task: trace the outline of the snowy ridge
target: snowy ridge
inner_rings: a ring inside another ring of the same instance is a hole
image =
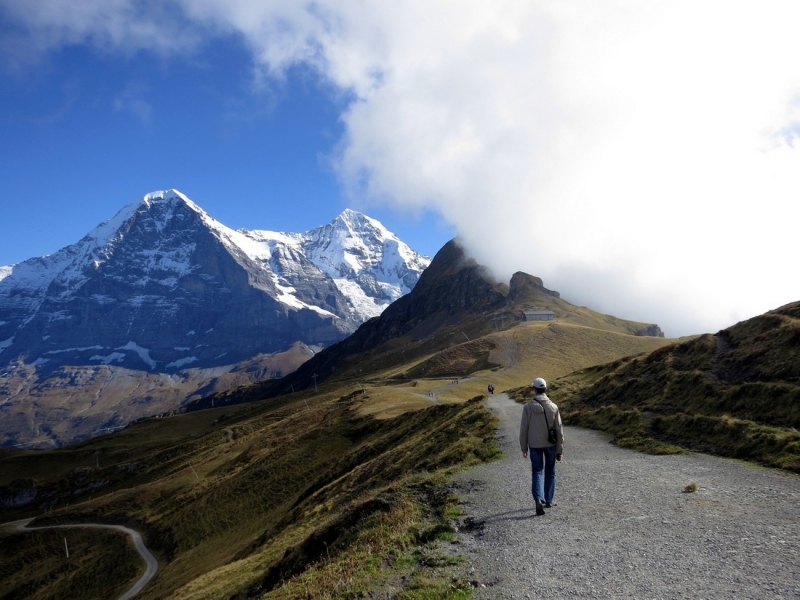
[[[43,366],[48,361],[87,361],[93,364],[144,364],[151,370],[180,368],[195,362],[201,367],[228,353],[232,343],[243,353],[242,336],[245,331],[249,346],[272,344],[278,349],[296,341],[322,345],[337,341],[412,289],[431,260],[414,252],[379,222],[348,208],[330,223],[304,233],[229,229],[176,189],[153,192],[121,209],[77,242],[54,253],[0,268],[0,348],[4,361],[23,355]],[[238,301],[256,304],[239,305],[235,313],[241,322],[229,319],[228,306]]]
[[[301,253],[318,269],[332,280],[349,301],[352,313],[358,320],[363,321],[378,315],[392,302],[411,291],[421,273],[430,263],[430,259],[415,252],[376,220],[350,209],[345,209],[332,223],[314,229],[304,234],[295,234],[260,230],[239,232],[258,245],[242,245],[241,249],[257,260],[269,255],[286,263],[295,262]]]

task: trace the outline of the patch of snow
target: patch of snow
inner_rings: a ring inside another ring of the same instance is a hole
[[[289,286],[280,285],[277,275],[274,279],[275,286],[278,293],[276,300],[290,307],[299,309],[305,307],[305,304],[298,299],[294,295],[296,288]]]
[[[381,288],[383,292],[389,299],[383,306],[384,307],[398,299],[408,292],[409,290],[404,289],[404,286],[383,282],[378,282],[379,287]]]
[[[94,355],[89,358],[89,360],[99,360],[103,364],[109,364],[114,361],[118,362],[122,362],[125,357],[125,353],[113,352],[106,356]]]
[[[116,348],[116,350],[132,350],[138,354],[142,361],[149,365],[151,370],[155,368],[157,363],[151,358],[149,354],[149,350],[140,346],[132,341],[130,341],[124,346]]]
[[[188,357],[182,358],[175,361],[171,362],[166,365],[166,368],[179,368],[187,364],[189,364],[198,360],[196,356],[190,356]]]
[[[174,347],[173,349],[177,351],[187,351],[191,349],[188,347]]]
[[[206,335],[207,334],[213,331],[215,329],[212,327],[205,331]]]
[[[62,321],[69,320],[73,318],[67,311],[58,311],[47,314],[48,322],[58,321]]]
[[[8,322],[6,321],[0,321],[0,326],[2,326],[8,324]]]
[[[51,337],[50,335],[44,335],[46,336],[42,336],[42,340],[45,341]]]
[[[10,265],[6,266],[0,266],[0,281],[1,281],[10,275],[13,271],[13,269],[14,265]]]
[[[83,347],[67,348],[68,349],[51,350],[44,353],[48,355],[64,353],[71,352],[81,352],[89,350],[103,350],[105,347],[98,345],[93,346]]]
[[[357,282],[344,278],[334,278],[334,282],[339,289],[351,305],[354,312],[365,320],[381,314],[388,304],[386,301],[377,301],[377,299],[367,296]]]
[[[0,341],[0,353],[2,353],[5,349],[6,348],[12,345],[14,339],[13,335],[12,337],[2,341]]]
[[[299,249],[305,235],[299,234],[279,232],[264,230],[251,230],[241,229],[236,231],[242,234],[256,242],[263,243],[267,243],[271,248],[278,244]]]
[[[188,336],[197,334],[195,332],[195,330],[193,330],[189,331],[186,335]]]
[[[48,358],[44,358],[40,357],[30,364],[33,366],[39,366],[45,364],[51,360]]]
[[[171,306],[173,303],[163,296],[155,295],[136,295],[138,296],[133,296],[127,299],[127,303],[137,307],[140,307],[146,304],[150,305]]]
[[[314,305],[311,305],[301,301],[293,294],[296,290],[294,287],[281,285],[277,276],[275,276],[274,279],[275,287],[279,295],[275,299],[288,306],[299,310],[304,309],[309,309],[323,316],[338,317],[333,313]]]

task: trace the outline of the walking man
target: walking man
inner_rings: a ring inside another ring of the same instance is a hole
[[[545,508],[552,507],[555,488],[555,463],[562,460],[563,446],[563,428],[558,408],[546,395],[547,382],[541,378],[536,378],[532,384],[535,393],[533,397],[524,407],[521,422],[519,439],[523,457],[527,457],[529,451],[532,468],[532,484],[531,488],[537,515],[545,515]]]

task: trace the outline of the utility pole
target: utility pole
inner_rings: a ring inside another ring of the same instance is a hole
[[[64,541],[66,556],[67,559],[69,559],[69,552],[68,548],[67,539],[68,538],[64,537]]]

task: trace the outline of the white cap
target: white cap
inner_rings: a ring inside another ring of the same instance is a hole
[[[531,387],[538,389],[546,389],[547,385],[546,381],[542,378],[536,378],[531,385]]]

